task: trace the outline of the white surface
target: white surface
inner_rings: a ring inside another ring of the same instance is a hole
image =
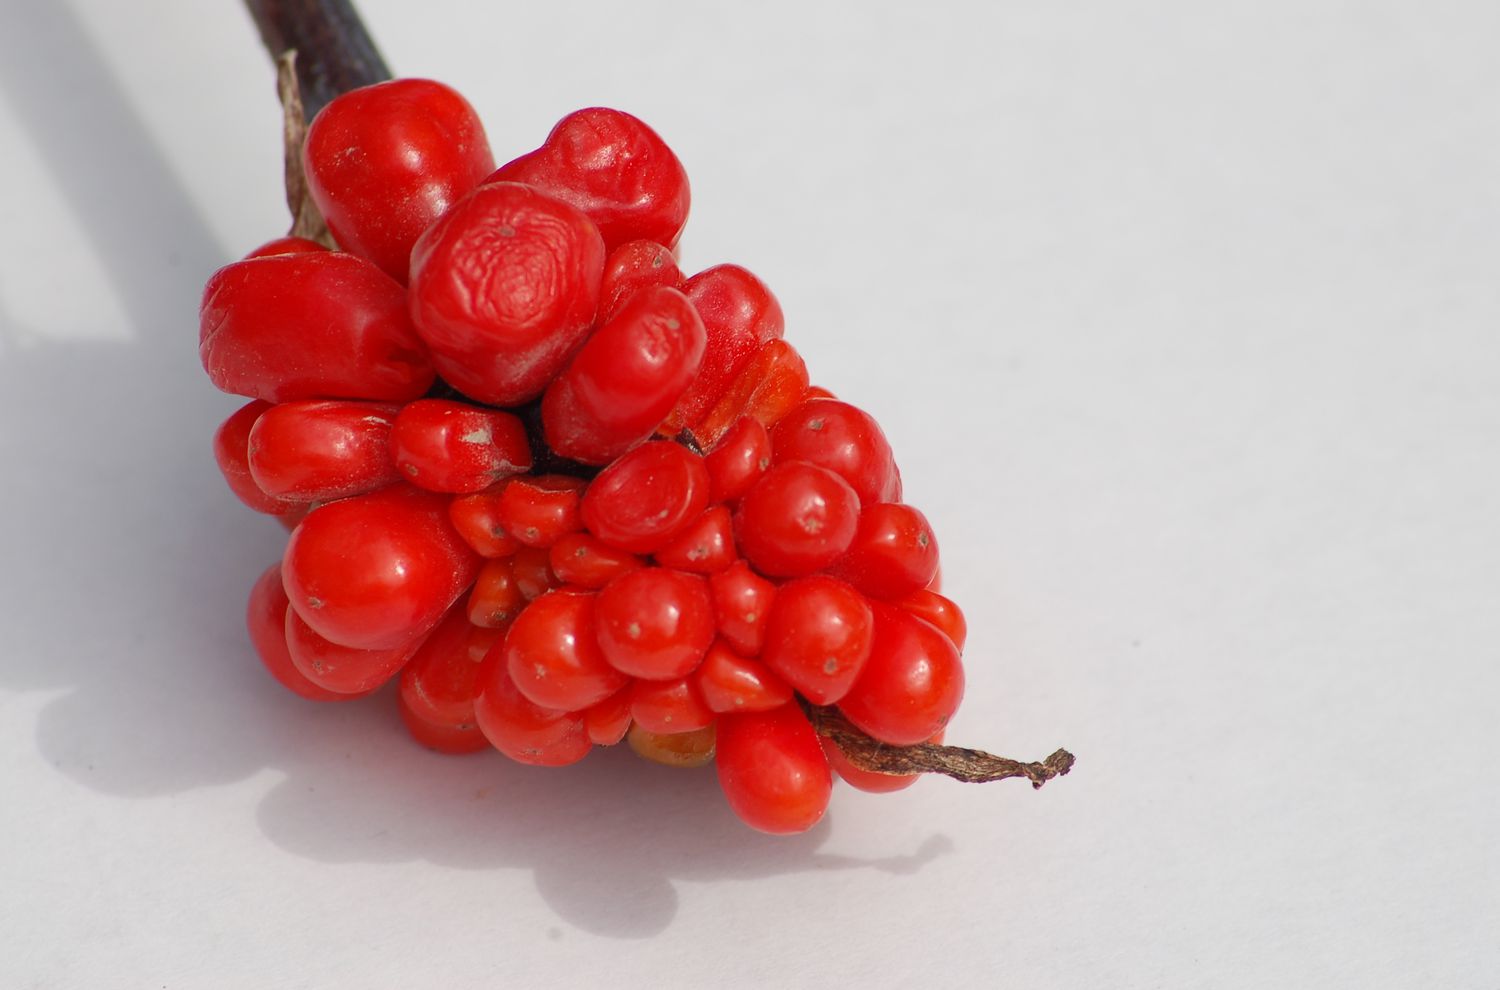
[[[1500,208],[1499,7],[1487,2],[1357,2],[873,4],[366,4],[366,16],[398,71],[447,79],[481,108],[500,159],[533,146],[567,109],[603,102],[638,112],[674,144],[695,182],[685,266],[740,260],[773,285],[817,380],[877,413],[896,443],[910,496],[939,527],[949,590],[971,615],[970,693],[950,737],[1030,758],[1068,744],[1079,769],[1043,792],[932,781],[886,798],[839,790],[827,821],[806,837],[770,840],[736,824],[708,775],[658,770],[613,752],[565,772],[427,755],[405,741],[388,705],[317,708],[280,694],[255,667],[240,624],[245,589],[278,549],[281,531],[239,509],[217,479],[207,440],[235,401],[209,389],[194,352],[198,286],[213,268],[283,229],[271,76],[237,4],[0,2],[0,520],[4,644],[0,670],[0,984],[9,987],[865,986],[1493,988],[1500,985],[1500,718]]]

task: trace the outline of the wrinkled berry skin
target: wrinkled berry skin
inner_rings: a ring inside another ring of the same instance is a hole
[[[594,321],[605,256],[604,244],[594,223],[575,208],[516,183],[504,182],[482,185],[421,236],[413,250],[409,308],[418,333],[432,351],[434,364],[445,380],[471,398],[494,405],[515,406],[539,396],[587,336]]]

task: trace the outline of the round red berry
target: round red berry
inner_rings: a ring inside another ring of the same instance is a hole
[[[599,593],[597,613],[598,644],[608,662],[616,669],[635,677],[657,680],[680,678],[691,672],[703,657],[715,635],[713,608],[707,581],[698,576],[666,568],[654,567],[636,570],[616,579]]]
[[[596,597],[594,593],[562,590],[547,594],[530,603],[510,627],[503,644],[503,657],[511,678],[520,692],[537,705],[556,710],[579,711],[597,703],[624,687],[630,679],[607,662],[596,641]]]
[[[716,762],[720,784],[733,811],[751,827],[773,834],[788,834],[806,831],[823,818],[832,790],[832,774],[814,729],[794,703],[768,711],[720,716],[718,723]]]
[[[702,457],[673,442],[651,442],[631,450],[602,471],[589,485],[582,502],[582,518],[590,533],[621,549],[640,554],[653,553],[700,515],[707,506],[709,494],[708,476]]]
[[[811,574],[825,568],[841,557],[851,544],[858,524],[859,504],[854,490],[838,474],[805,462],[780,463],[765,474],[742,499],[735,517],[735,531],[743,556],[760,572],[775,577],[790,577]]]
[[[880,603],[873,603],[874,625],[869,657],[858,679],[838,704],[850,721],[875,739],[897,745],[911,745],[928,739],[944,728],[960,702],[965,682],[959,652],[950,639],[935,627],[900,608]]]
[[[779,588],[767,622],[762,660],[810,701],[823,706],[836,703],[848,692],[870,655],[873,619],[870,605],[858,591],[842,581],[820,574],[789,581]]]

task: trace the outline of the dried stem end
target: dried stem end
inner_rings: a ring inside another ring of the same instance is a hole
[[[296,69],[296,50],[288,50],[276,58],[278,96],[283,112],[283,142],[285,194],[288,207],[293,219],[289,235],[314,240],[332,249],[336,246],[321,214],[312,199],[303,168],[302,152],[307,130],[307,124]]]
[[[982,783],[1016,777],[1026,777],[1036,789],[1055,777],[1066,775],[1073,766],[1076,757],[1061,748],[1041,762],[1022,762],[973,749],[928,743],[906,746],[895,746],[875,740],[856,727],[837,708],[805,706],[815,730],[832,741],[856,767],[866,771],[894,775],[937,773],[968,783]]]

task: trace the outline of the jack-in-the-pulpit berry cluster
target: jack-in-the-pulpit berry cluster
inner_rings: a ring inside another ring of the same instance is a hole
[[[808,720],[813,706],[832,706],[870,738],[901,747],[940,738],[963,693],[964,617],[938,590],[938,548],[926,518],[905,503],[891,447],[871,415],[812,386],[771,291],[745,268],[726,263],[685,276],[674,252],[689,211],[689,182],[677,157],[651,128],[622,111],[586,108],[563,119],[540,147],[496,169],[482,125],[465,99],[442,84],[410,78],[358,89],[334,100],[310,124],[303,150],[304,176],[338,249],[297,237],[278,238],[213,275],[202,299],[200,342],[203,365],[217,387],[251,399],[217,431],[214,452],[232,490],[252,509],[277,516],[292,530],[283,557],[254,584],[247,615],[253,643],[272,676],[300,696],[325,702],[360,698],[397,679],[400,716],[416,740],[444,753],[494,748],[522,763],[562,766],[627,738],[640,754],[673,765],[715,764],[730,806],[751,826],[770,832],[804,831],[824,815],[835,771],[858,788],[893,791],[915,778],[861,770]]]

